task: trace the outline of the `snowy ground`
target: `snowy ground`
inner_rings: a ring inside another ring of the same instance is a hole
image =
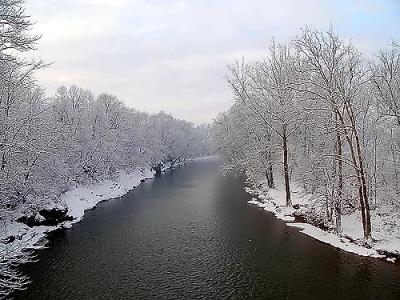
[[[136,170],[132,172],[126,172],[122,171],[118,173],[115,180],[108,180],[88,186],[78,186],[61,195],[61,203],[65,204],[68,210],[67,215],[74,217],[72,221],[66,221],[56,226],[38,226],[30,227],[22,223],[16,221],[18,216],[10,217],[8,223],[4,224],[0,230],[1,237],[15,237],[14,241],[7,244],[7,248],[11,251],[15,250],[30,249],[37,249],[45,247],[47,241],[45,237],[50,232],[60,228],[67,228],[71,227],[73,223],[79,222],[83,218],[85,210],[92,208],[102,201],[119,197],[136,187],[144,180],[154,178],[154,173],[147,168],[142,170]]]
[[[147,179],[154,178],[154,174],[149,170],[146,169],[142,172],[138,170],[130,173],[124,172],[120,172],[116,181],[107,180],[97,184],[86,187],[87,186],[79,186],[67,192],[61,196],[61,200],[65,202],[68,208],[68,215],[74,217],[73,223],[80,221],[84,215],[84,211],[92,208],[100,202],[105,200],[119,197],[125,194],[132,189],[140,185],[141,181]]]
[[[277,218],[286,222],[288,226],[298,228],[303,233],[317,240],[341,249],[345,251],[355,253],[364,256],[368,256],[380,258],[386,258],[390,262],[396,262],[396,257],[400,257],[400,219],[395,219],[393,213],[387,213],[380,211],[372,211],[371,214],[373,243],[370,249],[363,246],[362,239],[363,236],[361,218],[360,214],[356,212],[350,215],[344,215],[342,218],[342,233],[340,236],[332,232],[323,230],[317,227],[307,223],[295,223],[295,218],[293,215],[296,210],[292,207],[285,207],[285,193],[283,185],[281,184],[274,189],[263,188],[262,184],[260,189],[246,188],[246,191],[255,196],[248,202],[262,208],[267,211],[272,212]],[[293,183],[291,189],[292,205],[300,204],[300,206],[312,205],[310,195],[305,195],[297,185]],[[358,245],[357,241],[361,242]]]

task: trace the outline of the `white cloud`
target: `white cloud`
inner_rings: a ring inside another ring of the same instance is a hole
[[[226,65],[243,56],[253,58],[261,56],[273,35],[279,40],[287,40],[299,32],[299,27],[309,23],[318,28],[327,28],[331,23],[347,38],[351,38],[362,50],[370,53],[381,47],[391,38],[399,38],[400,15],[396,1],[354,1],[350,5],[348,1],[286,0],[275,1],[203,0],[134,0],[83,0],[28,0],[28,11],[37,22],[35,30],[43,35],[38,52],[40,56],[56,64],[38,74],[39,82],[52,94],[58,85],[76,83],[98,93],[104,91],[116,94],[129,105],[141,110],[156,111],[165,110],[177,116],[197,122],[210,121],[218,112],[228,108],[231,102],[231,94],[224,80]]]

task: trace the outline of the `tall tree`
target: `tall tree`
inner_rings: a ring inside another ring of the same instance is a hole
[[[325,107],[331,110],[334,121],[337,141],[335,146],[336,152],[333,157],[337,162],[336,172],[338,180],[335,205],[336,219],[336,229],[340,230],[341,203],[343,184],[343,163],[349,163],[342,153],[342,135],[347,142],[349,150],[351,164],[356,174],[360,206],[363,224],[364,238],[369,241],[371,237],[371,229],[369,200],[367,186],[367,177],[361,140],[361,130],[359,126],[359,119],[364,113],[362,103],[361,91],[367,84],[370,78],[360,53],[350,44],[346,44],[331,30],[325,33],[311,30],[306,27],[301,36],[295,42],[302,64],[303,77],[305,90]]]
[[[269,49],[269,58],[264,61],[251,64],[236,64],[230,67],[230,76],[227,78],[233,90],[237,100],[252,113],[253,117],[258,119],[267,129],[272,131],[278,138],[281,150],[286,199],[286,205],[290,207],[291,203],[289,161],[289,140],[298,128],[304,112],[298,105],[296,95],[296,91],[292,88],[296,80],[295,63],[294,57],[290,46],[282,45],[276,45],[274,42]]]

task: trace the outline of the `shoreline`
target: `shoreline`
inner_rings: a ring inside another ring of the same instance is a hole
[[[303,213],[300,208],[310,205],[311,195],[300,194],[299,189],[291,191],[293,198],[291,207],[285,206],[285,195],[283,190],[279,189],[255,188],[245,187],[245,191],[253,197],[248,203],[263,209],[268,212],[273,214],[276,218],[283,221],[287,226],[298,229],[299,232],[308,236],[322,243],[327,244],[344,251],[362,256],[377,258],[391,263],[400,264],[400,241],[394,236],[384,232],[383,230],[375,231],[373,237],[378,239],[373,242],[372,246],[367,247],[363,242],[362,237],[362,226],[359,222],[359,217],[356,212],[347,216],[343,216],[343,230],[341,235],[336,234],[333,230],[322,229],[320,225],[303,219],[299,220],[299,212],[301,217],[305,217],[308,215]],[[382,220],[374,220],[378,223]],[[297,205],[297,209],[293,207]]]
[[[23,289],[30,282],[29,278],[15,268],[23,264],[35,261],[35,251],[46,248],[54,231],[70,229],[76,223],[80,222],[85,217],[85,211],[95,208],[98,203],[119,198],[123,196],[140,185],[147,180],[156,178],[156,171],[149,167],[138,167],[129,171],[119,170],[112,179],[103,180],[98,182],[87,185],[76,185],[60,195],[57,201],[51,202],[44,202],[38,207],[30,208],[26,206],[21,206],[9,213],[3,215],[3,220],[0,224],[0,258],[2,258],[2,269],[6,272],[12,274],[17,281],[12,287],[3,289],[0,295],[0,299],[16,290]],[[190,158],[173,165],[166,164],[162,167],[161,174],[179,167],[193,161],[210,160],[218,158],[214,156],[206,156],[202,157]],[[49,214],[44,215],[48,217],[50,213],[61,213],[63,218],[53,217],[50,221],[55,222],[55,225],[49,224],[48,220],[43,216],[44,212]]]
[[[43,225],[29,226],[17,220],[21,217],[21,211],[17,210],[11,213],[9,219],[5,222],[1,238],[11,242],[3,243],[6,247],[15,251],[36,250],[44,248],[48,242],[46,235],[56,230],[70,229],[74,223],[79,223],[84,217],[85,211],[95,208],[99,202],[107,201],[121,197],[137,187],[143,182],[155,178],[155,171],[148,168],[140,167],[129,172],[121,170],[116,173],[116,178],[100,181],[96,183],[88,185],[77,185],[59,196],[59,203],[54,203],[46,208],[48,209],[59,208],[67,209],[66,216],[71,217],[72,220],[63,221],[55,225]],[[162,169],[162,173],[181,166],[192,161],[213,160],[218,158],[215,156],[206,156],[187,159],[172,166],[166,166]],[[64,202],[65,206],[61,205]]]
[[[72,225],[81,221],[84,217],[85,211],[95,208],[99,202],[120,198],[140,185],[144,181],[154,178],[154,171],[144,168],[136,168],[130,172],[124,171],[118,171],[115,178],[98,182],[90,185],[77,185],[59,196],[57,203],[44,204],[41,208],[50,211],[54,209],[63,210],[67,209],[66,216],[69,220],[65,219],[55,225],[43,225],[29,226],[21,222],[21,216],[25,216],[20,208],[10,213],[4,221],[0,230],[0,257],[3,261],[2,268],[7,272],[18,266],[26,263],[35,261],[35,251],[47,248],[47,245],[50,241],[49,236],[56,231],[70,229]],[[13,271],[19,283],[9,288],[5,288],[0,296],[0,299],[16,290],[23,289],[30,282],[28,277],[18,271]],[[42,217],[38,209],[35,213],[35,219]]]
[[[71,228],[73,224],[80,222],[84,217],[85,211],[95,208],[98,203],[122,197],[145,181],[154,178],[154,173],[146,169],[142,171],[136,169],[131,172],[121,171],[117,172],[117,177],[112,180],[106,180],[96,183],[88,185],[79,185],[60,195],[60,202],[65,204],[67,211],[66,215],[73,219],[64,221],[56,225],[49,225],[29,226],[18,221],[18,211],[15,212],[8,224],[5,225],[4,232],[4,238],[12,241],[4,244],[6,247],[17,251],[36,250],[45,248],[48,242],[46,238],[48,234],[54,231]],[[50,209],[58,206],[61,204],[54,204]]]

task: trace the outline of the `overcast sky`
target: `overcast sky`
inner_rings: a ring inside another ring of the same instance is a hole
[[[243,1],[227,0],[27,0],[27,11],[37,23],[34,29],[42,35],[37,55],[55,64],[38,74],[38,79],[49,95],[53,94],[58,86],[75,83],[96,93],[108,92],[116,95],[129,106],[151,112],[163,110],[177,117],[187,119],[197,123],[207,122],[231,105],[231,94],[224,80],[227,65],[242,57],[251,59],[263,56],[269,40],[274,37],[279,41],[285,41],[298,34],[301,27],[307,24],[319,29],[327,29],[331,24],[346,38],[351,39],[366,55],[371,55],[378,49],[385,47],[392,38],[400,40],[400,0],[387,1],[311,0]]]

